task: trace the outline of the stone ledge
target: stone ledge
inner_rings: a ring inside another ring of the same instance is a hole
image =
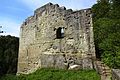
[[[112,69],[112,80],[120,80],[120,69]]]
[[[94,67],[96,71],[100,74],[101,78],[101,80],[111,80],[111,69],[106,65],[102,62],[100,61],[95,61],[94,63]]]

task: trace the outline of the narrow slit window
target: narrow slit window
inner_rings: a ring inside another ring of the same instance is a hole
[[[60,27],[57,29],[56,36],[56,38],[59,39],[64,38],[64,28]]]

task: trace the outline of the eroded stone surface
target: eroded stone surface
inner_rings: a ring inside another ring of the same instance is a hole
[[[120,69],[112,69],[112,80],[120,80]]]
[[[91,69],[93,68],[92,59],[93,58],[95,57],[95,52],[94,45],[93,34],[92,19],[91,10],[89,9],[80,10],[76,11],[72,11],[71,9],[67,9],[67,11],[65,7],[60,7],[58,6],[60,5],[56,4],[49,3],[35,10],[34,15],[30,17],[27,18],[23,23],[21,27],[20,36],[19,58],[18,61],[18,73],[28,73],[37,69],[38,68],[48,67],[68,69],[70,66],[75,65],[79,65],[81,69],[82,68],[84,69],[88,68]],[[65,34],[61,34],[62,33],[58,30],[64,29],[61,31]],[[61,35],[61,38],[59,38],[59,32]]]

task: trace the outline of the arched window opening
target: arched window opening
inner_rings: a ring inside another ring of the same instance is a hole
[[[57,30],[56,34],[56,38],[59,39],[64,38],[64,28],[59,27]]]

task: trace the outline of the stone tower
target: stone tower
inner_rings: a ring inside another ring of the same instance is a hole
[[[93,36],[92,17],[91,13],[91,9],[85,9],[76,11],[72,11],[72,9],[67,9],[67,11],[65,7],[60,7],[58,6],[60,5],[56,4],[49,3],[35,10],[34,15],[30,17],[27,18],[23,23],[21,27],[20,36],[19,56],[18,61],[18,73],[29,73],[34,71],[39,68],[48,68],[50,67],[55,68],[68,69],[73,65],[78,65],[80,68],[85,69],[92,69],[93,67],[92,57],[93,59],[95,57],[95,53]]]

